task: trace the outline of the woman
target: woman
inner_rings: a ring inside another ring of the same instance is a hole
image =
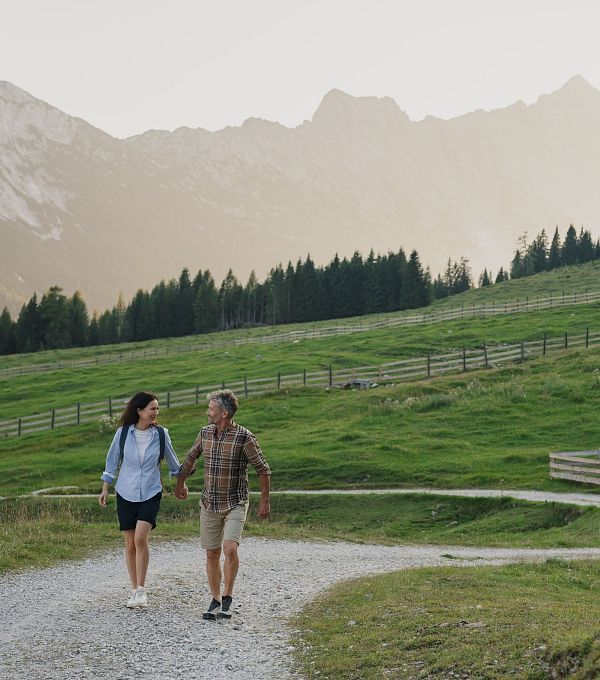
[[[102,475],[103,485],[99,498],[99,505],[105,508],[110,484],[118,477],[116,485],[117,511],[120,527],[124,533],[126,562],[133,593],[127,603],[128,608],[147,606],[145,583],[149,560],[149,533],[155,527],[162,494],[162,486],[160,470],[161,461],[165,456],[171,475],[176,476],[180,465],[174,450],[167,430],[157,425],[159,406],[155,393],[139,392],[130,399],[121,417],[121,426],[116,432],[107,455],[105,471]]]

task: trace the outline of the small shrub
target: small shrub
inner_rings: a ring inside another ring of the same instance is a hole
[[[445,394],[432,395],[419,401],[415,406],[415,410],[422,412],[427,412],[439,409],[451,405],[459,398],[459,392],[452,392]]]
[[[116,415],[111,417],[107,415],[102,415],[99,420],[99,430],[100,434],[108,434],[113,433],[118,428],[119,424],[120,416]]]
[[[506,384],[501,386],[500,393],[504,400],[511,403],[519,403],[527,400],[527,395],[524,386],[520,383],[512,380]]]

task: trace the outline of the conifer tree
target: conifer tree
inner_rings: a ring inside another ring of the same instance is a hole
[[[561,257],[561,252],[562,250],[559,233],[558,226],[556,226],[555,232],[552,240],[549,252],[548,259],[548,269],[551,270],[561,266],[562,262]]]
[[[34,352],[40,349],[42,341],[42,329],[38,306],[36,293],[35,292],[26,305],[23,305],[17,319],[15,331],[17,352],[22,353]]]
[[[0,317],[0,354],[10,354],[16,351],[15,323],[12,320],[9,310],[5,307]]]
[[[572,224],[571,224],[566,234],[561,253],[561,265],[570,265],[577,264],[578,260],[578,242],[576,230]]]
[[[52,286],[42,297],[39,307],[39,317],[42,334],[42,346],[47,349],[67,348],[71,346],[71,336],[69,330],[69,308],[66,297],[59,286]]]
[[[76,291],[68,302],[68,332],[70,336],[72,346],[82,347],[86,345],[88,341],[89,319],[86,305],[79,291]]]
[[[585,263],[593,260],[595,255],[595,249],[590,232],[581,227],[577,245],[577,258],[579,263]]]

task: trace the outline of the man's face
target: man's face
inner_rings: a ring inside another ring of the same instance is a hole
[[[221,410],[220,405],[216,401],[212,400],[209,403],[207,411],[207,416],[209,423],[218,426],[223,422],[226,412]]]

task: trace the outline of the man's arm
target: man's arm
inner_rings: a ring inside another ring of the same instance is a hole
[[[271,471],[257,440],[252,433],[248,433],[243,450],[246,457],[253,466],[258,474],[261,496],[258,511],[258,515],[259,519],[267,519],[270,514],[270,477]]]
[[[260,520],[268,519],[270,515],[270,474],[260,474],[258,477],[259,481],[261,497],[258,509],[258,516]]]

